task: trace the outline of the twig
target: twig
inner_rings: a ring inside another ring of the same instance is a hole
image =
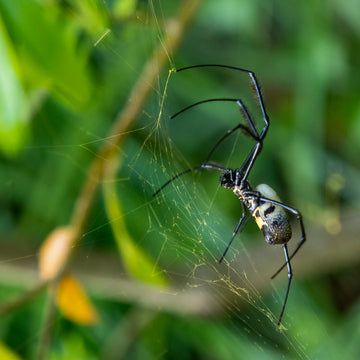
[[[71,221],[75,233],[74,242],[79,239],[84,230],[99,183],[103,176],[106,164],[119,150],[120,145],[124,140],[126,132],[136,119],[145,103],[146,100],[154,88],[155,82],[168,60],[168,53],[173,53],[177,47],[184,33],[189,22],[194,15],[202,0],[188,0],[183,2],[182,6],[177,17],[170,22],[167,31],[167,37],[164,42],[160,44],[149,61],[145,65],[143,71],[131,92],[128,100],[124,108],[118,114],[106,141],[93,162],[81,193],[76,202]]]
[[[47,284],[46,282],[39,282],[29,290],[23,293],[18,297],[15,299],[1,305],[0,308],[0,317],[1,317],[10,313],[14,310],[20,307],[29,302],[46,288]]]
[[[38,349],[37,360],[44,360],[48,358],[48,354],[51,342],[51,338],[53,330],[55,316],[56,314],[56,309],[53,297],[53,292],[49,290],[46,301],[46,305],[44,311],[43,319],[40,331],[40,336],[38,344]],[[54,283],[51,290],[55,290],[55,285]]]
[[[104,347],[103,354],[101,357],[102,360],[116,360],[125,359],[129,351],[142,331],[151,324],[158,314],[157,312],[135,307],[128,312],[125,317],[113,331],[110,337],[107,341]]]

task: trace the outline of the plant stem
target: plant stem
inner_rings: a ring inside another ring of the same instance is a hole
[[[166,38],[155,50],[152,56],[145,65],[142,72],[132,90],[125,106],[117,115],[113,126],[110,130],[107,138],[91,166],[83,188],[76,202],[71,221],[75,233],[74,242],[79,239],[85,227],[97,189],[103,177],[106,164],[119,150],[125,138],[125,134],[137,118],[148,97],[153,90],[156,81],[169,59],[168,55],[175,51],[184,35],[187,25],[193,17],[202,0],[188,0],[183,2],[182,6],[176,18],[169,21],[166,34]]]

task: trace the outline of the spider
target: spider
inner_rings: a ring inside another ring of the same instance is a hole
[[[266,112],[264,103],[260,88],[254,72],[249,70],[232,66],[216,64],[201,64],[180,68],[175,71],[178,72],[201,67],[218,67],[247,73],[254,88],[265,125],[260,134],[257,129],[248,110],[241,99],[227,98],[213,98],[200,101],[186,107],[171,117],[172,119],[189,109],[202,103],[223,101],[236,103],[247,125],[239,124],[222,136],[213,147],[205,160],[202,164],[178,173],[161,186],[153,195],[154,197],[168,185],[179,177],[191,172],[204,169],[220,171],[220,186],[232,190],[242,204],[242,215],[234,230],[231,238],[219,261],[220,264],[225,257],[236,235],[244,230],[250,218],[254,217],[257,225],[262,232],[267,243],[273,245],[282,245],[286,261],[270,279],[274,279],[286,266],[288,271],[288,282],[282,309],[278,321],[279,327],[285,310],[293,274],[290,261],[299,250],[306,240],[305,231],[301,214],[298,210],[282,203],[274,190],[266,184],[262,184],[253,189],[247,179],[256,159],[263,148],[263,142],[269,127],[269,118]],[[256,142],[241,167],[235,169],[227,168],[211,162],[210,158],[215,150],[226,138],[239,129]],[[301,239],[293,253],[289,256],[287,245],[292,236],[292,229],[287,216],[287,212],[294,214],[299,222],[301,233]]]

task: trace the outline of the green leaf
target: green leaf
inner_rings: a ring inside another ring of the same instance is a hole
[[[105,183],[103,187],[106,208],[112,230],[115,237],[119,252],[122,258],[123,263],[128,273],[134,277],[142,281],[158,285],[165,285],[168,281],[159,268],[156,263],[136,244],[127,230],[121,205],[116,193],[114,183]]]
[[[111,26],[108,14],[105,8],[105,3],[94,0],[73,0],[70,5],[73,7],[73,11],[71,13],[75,20],[76,24],[80,25],[84,29],[91,34],[98,40],[99,36],[105,32]]]
[[[0,148],[6,155],[15,155],[22,147],[26,133],[26,125],[28,117],[28,105],[26,96],[20,80],[19,68],[18,61],[1,17],[0,18],[0,66],[1,70],[0,83]]]
[[[128,18],[134,15],[136,10],[137,2],[134,0],[117,0],[114,4],[114,14],[120,18],[123,19]]]
[[[0,2],[0,6],[3,13],[4,21],[7,25],[12,38],[17,49],[23,70],[31,87],[36,88],[43,87],[62,100],[74,106],[86,106],[91,100],[92,85],[87,67],[89,50],[79,44],[79,34],[76,28],[55,5],[47,4],[42,5],[37,2],[25,0],[16,0]]]

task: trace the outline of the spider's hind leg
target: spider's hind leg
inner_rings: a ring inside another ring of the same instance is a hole
[[[289,260],[291,260],[299,250],[305,242],[306,241],[306,237],[305,230],[302,218],[302,216],[299,211],[295,209],[284,205],[283,207],[296,215],[299,222],[301,233],[301,239],[294,251],[289,258]],[[285,268],[286,264],[287,266],[286,262],[274,273],[274,275],[270,278],[273,279]]]
[[[297,246],[289,258],[290,261],[296,254],[300,249],[305,242],[306,240],[306,235],[301,213],[296,209],[287,205],[282,203],[282,202],[271,199],[267,197],[262,196],[258,197],[252,192],[247,192],[245,193],[248,198],[255,198],[259,201],[262,201],[270,203],[276,206],[279,206],[289,212],[293,214],[297,217],[297,219],[299,222],[301,234],[301,239]],[[270,279],[274,279],[287,265],[286,261],[276,272]]]
[[[287,248],[287,246],[286,244],[282,244],[283,247],[286,260],[286,264],[288,268],[288,283],[284,301],[283,305],[279,318],[278,323],[278,325],[279,327],[284,313],[287,302],[288,297],[291,283],[292,279],[292,275],[293,275]]]

